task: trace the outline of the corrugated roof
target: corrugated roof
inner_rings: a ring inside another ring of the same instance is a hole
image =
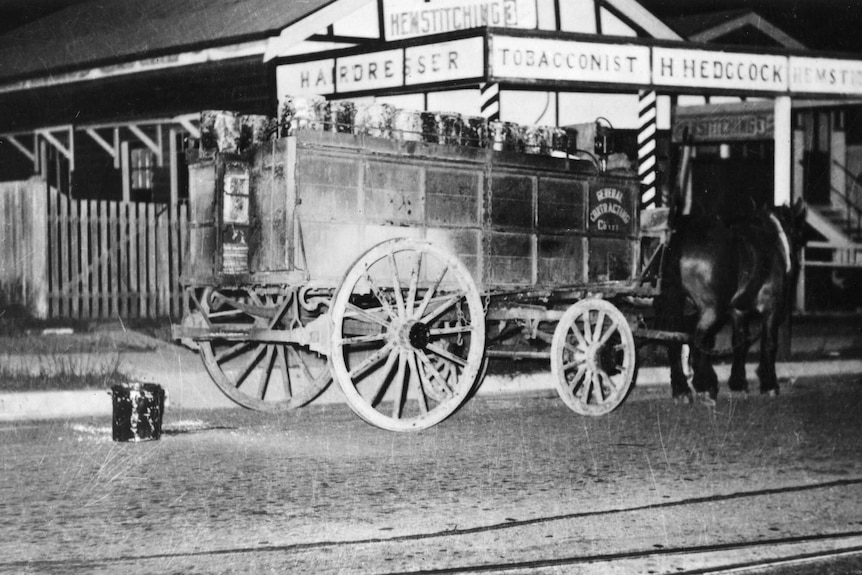
[[[0,36],[0,80],[20,79],[114,63],[215,46],[225,46],[244,41],[266,38],[336,0],[91,0],[59,11]]]

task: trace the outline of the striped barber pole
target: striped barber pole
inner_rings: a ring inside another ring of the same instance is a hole
[[[490,121],[500,121],[500,91],[499,84],[495,83],[481,83],[480,88],[481,116]]]
[[[638,148],[638,173],[641,183],[641,209],[657,206],[656,179],[656,136],[657,126],[656,91],[643,91],[639,92]]]

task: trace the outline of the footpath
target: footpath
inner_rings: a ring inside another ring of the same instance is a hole
[[[207,409],[238,408],[235,404],[225,397],[211,380],[197,354],[181,346],[135,334],[136,339],[150,343],[136,350],[119,353],[120,371],[132,381],[159,384],[167,391],[169,404],[165,412]],[[788,359],[777,364],[778,377],[784,381],[808,378],[862,377],[862,320],[858,318],[808,318],[794,319],[791,353]],[[0,393],[0,422],[73,418],[112,415],[112,404],[109,389],[93,390]],[[553,380],[547,365],[538,366],[533,362],[522,364],[508,362],[501,366],[492,364],[488,374],[478,391],[478,395],[522,393],[555,393]],[[648,361],[639,369],[636,386],[667,386],[669,395],[669,370],[665,365],[650,366]],[[340,387],[333,382],[313,404],[340,403],[344,400]],[[724,387],[731,367],[720,359],[716,363],[716,371]],[[752,388],[756,393],[755,363],[748,363],[747,370]]]

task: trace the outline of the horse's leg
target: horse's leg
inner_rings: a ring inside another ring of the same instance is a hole
[[[713,403],[718,394],[718,380],[709,354],[714,348],[716,334],[721,327],[720,314],[712,301],[710,305],[701,307],[701,313],[695,330],[691,347],[693,374],[692,384],[696,393],[706,403]]]
[[[692,384],[701,402],[714,406],[718,391],[718,379],[713,367],[710,355],[707,350],[700,348],[696,346],[692,346],[691,351],[692,354],[693,376]]]
[[[688,382],[683,369],[682,360],[682,343],[672,342],[667,345],[667,352],[670,369],[672,392],[672,396],[675,402],[692,403],[692,397]]]
[[[763,315],[763,322],[760,349],[760,361],[757,370],[757,374],[760,381],[760,389],[762,394],[768,394],[773,396],[778,395],[778,384],[775,366],[778,344],[778,332],[780,324],[780,313],[774,310],[772,310]]]
[[[748,392],[748,386],[745,365],[750,345],[749,338],[749,318],[744,314],[735,310],[731,315],[732,321],[732,334],[733,362],[731,372],[728,383],[729,388],[733,391],[740,392]]]

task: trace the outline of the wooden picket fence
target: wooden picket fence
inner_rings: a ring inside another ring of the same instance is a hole
[[[180,318],[182,314],[182,294],[179,280],[188,239],[188,218],[186,205],[175,206],[173,210],[167,204],[161,204],[71,199],[53,189],[47,189],[47,259],[48,311],[50,317],[80,319],[138,318]]]
[[[45,208],[45,181],[39,177],[27,180],[6,182],[0,182],[0,299],[1,313],[6,311],[5,306],[21,306],[37,317],[46,317],[48,313],[47,264],[47,216]]]

